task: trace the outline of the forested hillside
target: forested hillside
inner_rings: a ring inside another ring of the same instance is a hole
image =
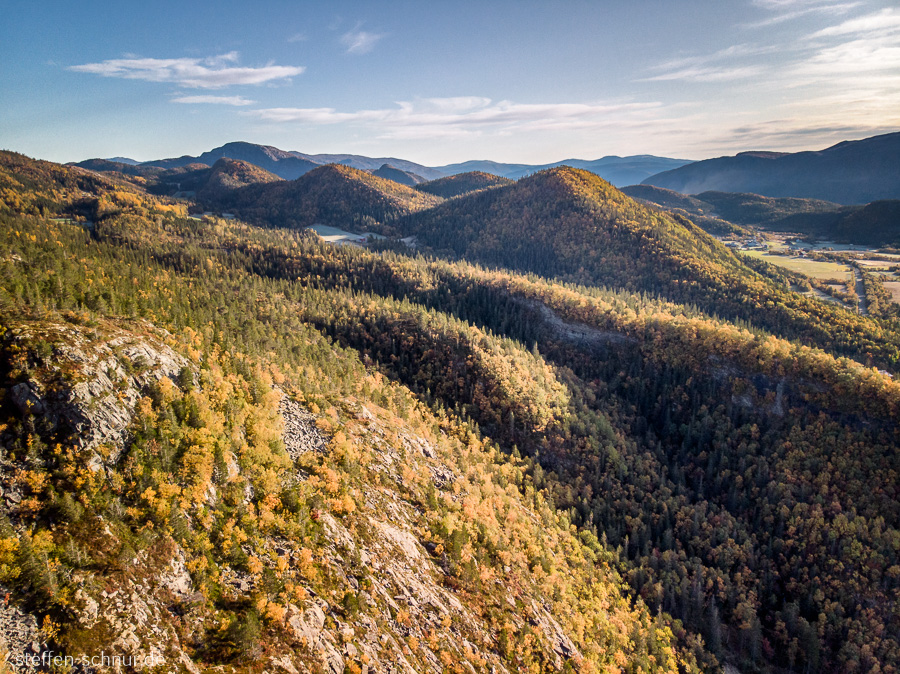
[[[900,342],[894,329],[790,291],[790,281],[783,273],[765,265],[749,263],[683,217],[647,208],[589,172],[563,167],[542,172],[504,187],[456,199],[409,216],[381,230],[416,236],[420,246],[431,252],[587,285],[620,288],[631,292],[656,294],[703,311],[792,339],[806,340],[839,355],[846,355],[867,363],[894,368],[900,363]]]
[[[269,228],[215,218],[189,220],[186,202],[168,201],[80,172],[7,154],[3,157],[0,308],[3,319],[3,480],[19,497],[3,507],[0,572],[14,602],[46,624],[44,638],[66,652],[87,653],[115,622],[90,630],[85,607],[109,587],[140,581],[162,598],[167,559],[180,558],[189,588],[156,623],[191,663],[249,671],[289,652],[300,671],[338,661],[351,669],[404,661],[415,671],[714,671],[727,662],[745,671],[894,671],[900,659],[900,385],[871,364],[897,370],[897,322],[860,316],[797,296],[774,270],[748,267],[689,221],[643,207],[590,174],[565,168],[442,202],[398,201],[388,210],[370,210],[407,189],[328,166],[313,184],[281,182],[233,190],[277,190],[270,223],[259,198],[246,213]],[[83,381],[96,389],[134,404],[121,438],[91,445],[58,404]],[[328,217],[332,223],[370,222],[384,234],[415,234],[431,257],[330,246],[294,226]],[[288,431],[300,418],[314,448],[293,451]],[[102,351],[93,379],[71,356]],[[48,218],[78,211],[96,214],[88,225]],[[134,339],[146,345],[143,359],[128,356]],[[152,630],[135,631],[140,644],[152,643]]]
[[[203,203],[210,207],[233,211],[249,221],[263,225],[302,228],[315,224],[331,225],[360,230],[371,228],[438,203],[440,198],[354,168],[335,164],[317,168],[294,180],[275,183],[250,185],[206,199]]]
[[[497,186],[514,184],[512,180],[488,173],[477,171],[472,171],[434,180],[419,185],[415,189],[447,199]]]
[[[210,168],[204,181],[197,191],[197,199],[204,202],[213,202],[225,196],[236,189],[252,185],[267,184],[282,181],[278,176],[247,162],[224,158],[219,160]]]
[[[811,199],[766,197],[761,195],[709,191],[692,196],[649,185],[634,185],[622,189],[629,196],[669,209],[678,210],[704,228],[716,234],[727,234],[727,228],[717,223],[730,224],[737,230],[743,225],[774,231],[808,234],[820,239],[874,246],[896,246],[900,241],[900,200],[884,200],[856,206],[843,206],[832,202]],[[714,232],[709,225],[719,228]]]
[[[319,672],[402,666],[417,671],[677,671],[716,661],[677,623],[629,596],[614,553],[552,506],[533,478],[536,467],[479,431],[475,422],[418,400],[414,392],[353,349],[343,348],[316,327],[315,307],[347,296],[254,272],[258,261],[281,261],[288,253],[330,254],[301,233],[261,231],[240,223],[191,220],[155,198],[140,196],[87,226],[21,214],[5,191],[0,232],[4,249],[0,303],[3,319],[3,484],[7,499],[1,513],[0,573],[13,603],[36,617],[35,641],[77,657],[107,648],[155,654],[175,666],[255,671],[266,664]],[[82,177],[16,157],[10,176],[24,177],[59,210],[68,208],[67,184]],[[500,378],[509,361],[501,351],[484,362]],[[526,352],[518,372],[538,365],[552,380],[551,369]],[[111,597],[136,593],[141,598],[114,604]],[[481,348],[497,342],[485,333]]]

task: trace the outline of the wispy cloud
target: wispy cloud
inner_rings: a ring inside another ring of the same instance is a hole
[[[900,9],[886,9],[881,11],[853,18],[813,33],[807,37],[808,55],[785,70],[785,74],[794,86],[827,84],[829,92],[857,92],[856,101],[865,100],[864,92],[895,102],[900,98],[900,18]]]
[[[797,11],[803,9],[831,5],[836,4],[831,0],[753,0],[752,4],[761,8],[773,11]]]
[[[204,58],[180,58],[176,59],[134,58],[113,59],[69,67],[69,70],[108,77],[168,83],[187,88],[214,89],[234,85],[256,85],[289,78],[301,74],[306,68],[298,66],[282,66],[270,64],[260,67],[240,67],[235,64],[240,60],[236,51],[225,54]]]
[[[240,96],[194,95],[196,96],[184,96],[173,98],[171,102],[186,104],[218,104],[234,106],[245,106],[255,104],[256,101],[250,100]]]
[[[835,2],[831,0],[755,0],[753,4],[766,10],[776,12],[771,16],[757,22],[745,24],[745,28],[758,28],[770,26],[792,20],[810,14],[820,14],[838,16],[862,5],[860,1],[842,2]]]
[[[294,43],[303,42],[308,40],[308,36],[304,33],[296,33],[292,35],[286,40],[290,43]]]
[[[622,123],[629,115],[635,123],[644,115],[659,109],[659,103],[577,103],[525,104],[478,97],[424,98],[411,102],[398,102],[396,107],[345,112],[330,108],[272,108],[247,111],[245,114],[270,123],[292,123],[318,125],[343,124],[359,124],[374,129],[383,138],[413,138],[468,136],[489,132],[493,134],[507,134],[529,131],[601,128]]]
[[[355,29],[343,34],[340,39],[341,43],[345,46],[347,54],[364,54],[372,51],[377,43],[386,35],[362,30],[358,25]]]
[[[657,74],[642,78],[637,81],[670,81],[723,82],[760,76],[766,69],[758,63],[747,62],[749,58],[772,52],[774,48],[739,44],[709,54],[687,56],[670,59],[652,68]]]
[[[779,109],[784,116],[775,120],[735,127],[719,140],[724,145],[764,147],[768,145],[786,149],[809,147],[813,142],[822,146],[849,138],[857,138],[895,131],[900,124],[900,9],[886,9],[844,19],[798,39],[791,47],[791,55],[771,77],[786,99]]]
[[[793,34],[785,38],[786,31],[770,31],[754,36],[753,40],[706,54],[676,56],[648,70],[643,82],[676,82],[683,84],[684,96],[691,96],[693,87],[705,82],[718,83],[720,92],[728,82],[751,83],[754,94],[744,85],[730,90],[741,103],[731,106],[721,105],[722,95],[711,101],[704,93],[695,94],[695,100],[703,102],[694,120],[685,118],[684,126],[694,131],[683,138],[683,154],[718,154],[730,150],[765,149],[794,150],[828,146],[848,138],[860,138],[900,129],[900,8],[859,10],[868,3],[844,1],[786,0],[758,0],[753,4],[774,14],[768,25],[807,14],[814,15],[791,25]],[[769,102],[764,109],[754,109],[753,95]]]
[[[650,77],[644,78],[638,81],[673,81],[677,80],[703,82],[723,82],[749,78],[759,76],[764,72],[764,68],[758,65],[749,65],[747,66],[724,67],[710,66],[693,66],[671,71]]]
[[[877,12],[849,19],[837,25],[823,29],[811,35],[811,38],[816,38],[853,35],[860,36],[868,36],[874,34],[883,36],[900,34],[900,9],[888,8]]]
[[[703,143],[720,151],[734,150],[741,151],[751,148],[761,150],[776,148],[782,151],[806,150],[811,148],[822,149],[839,142],[850,139],[867,137],[896,131],[896,127],[887,125],[860,123],[831,124],[825,121],[802,118],[784,118],[724,129],[719,135],[702,139]]]
[[[885,37],[867,37],[850,40],[836,45],[821,48],[809,59],[793,68],[793,74],[799,77],[826,80],[834,83],[837,77],[849,75],[862,76],[879,74],[893,74],[900,84],[900,44],[893,40]]]

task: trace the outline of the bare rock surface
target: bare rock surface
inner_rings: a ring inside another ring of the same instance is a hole
[[[556,668],[562,668],[564,661],[571,658],[580,658],[581,656],[576,646],[564,631],[556,620],[545,607],[532,600],[531,604],[532,612],[532,624],[540,630],[548,641],[556,656]]]
[[[100,337],[82,326],[66,325],[44,325],[39,335],[28,329],[18,329],[12,339],[24,343],[40,341],[53,344],[52,369],[57,372],[65,372],[65,376],[48,381],[31,378],[10,388],[10,396],[23,415],[34,415],[45,430],[67,432],[75,445],[88,450],[96,450],[103,445],[105,451],[99,452],[93,466],[98,469],[103,461],[115,463],[122,451],[135,406],[150,384],[164,377],[175,381],[182,370],[190,365],[186,359],[162,342],[158,336],[140,335],[117,329]]]
[[[196,674],[200,672],[184,649],[179,634],[185,632],[179,624],[190,620],[192,609],[204,600],[194,592],[194,587],[183,563],[183,554],[177,544],[170,541],[162,551],[156,550],[152,556],[146,551],[137,555],[132,562],[130,573],[116,582],[108,582],[104,589],[78,592],[72,608],[76,619],[81,626],[112,637],[108,640],[97,644],[96,653],[80,654],[91,657],[100,653],[115,654],[124,660],[125,666],[115,663],[106,671],[119,672],[153,670],[147,663]],[[159,554],[172,557],[170,562],[160,564]]]
[[[323,452],[327,444],[327,440],[315,425],[315,417],[299,403],[283,394],[279,405],[279,411],[284,420],[283,441],[287,452],[293,460],[297,460],[302,453],[309,452]]]
[[[16,667],[23,656],[39,656],[44,649],[44,645],[36,618],[8,601],[6,588],[0,587],[0,646],[7,659],[7,666],[16,671],[28,671],[28,667]]]

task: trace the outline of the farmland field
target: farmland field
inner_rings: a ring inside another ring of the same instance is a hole
[[[900,281],[885,281],[883,284],[885,288],[891,293],[893,301],[896,303],[900,303]]]
[[[813,278],[824,280],[831,279],[837,279],[846,280],[850,278],[850,268],[843,264],[797,257],[790,257],[779,255],[772,255],[759,251],[740,251],[746,255],[757,258],[792,271],[802,273]]]

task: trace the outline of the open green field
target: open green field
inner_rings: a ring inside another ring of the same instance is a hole
[[[870,268],[870,271],[883,270],[889,270],[891,271],[898,266],[896,261],[876,260],[863,259],[856,262],[861,266]]]
[[[883,285],[892,295],[893,302],[900,304],[900,281],[885,281]]]
[[[802,273],[810,277],[824,280],[831,279],[849,280],[851,272],[848,266],[833,262],[814,260],[805,258],[776,255],[770,255],[760,251],[740,251],[746,255],[757,258],[792,271]]]
[[[328,240],[333,237],[344,238],[358,237],[360,235],[343,230],[336,227],[319,224],[308,227],[308,228],[324,239]]]

